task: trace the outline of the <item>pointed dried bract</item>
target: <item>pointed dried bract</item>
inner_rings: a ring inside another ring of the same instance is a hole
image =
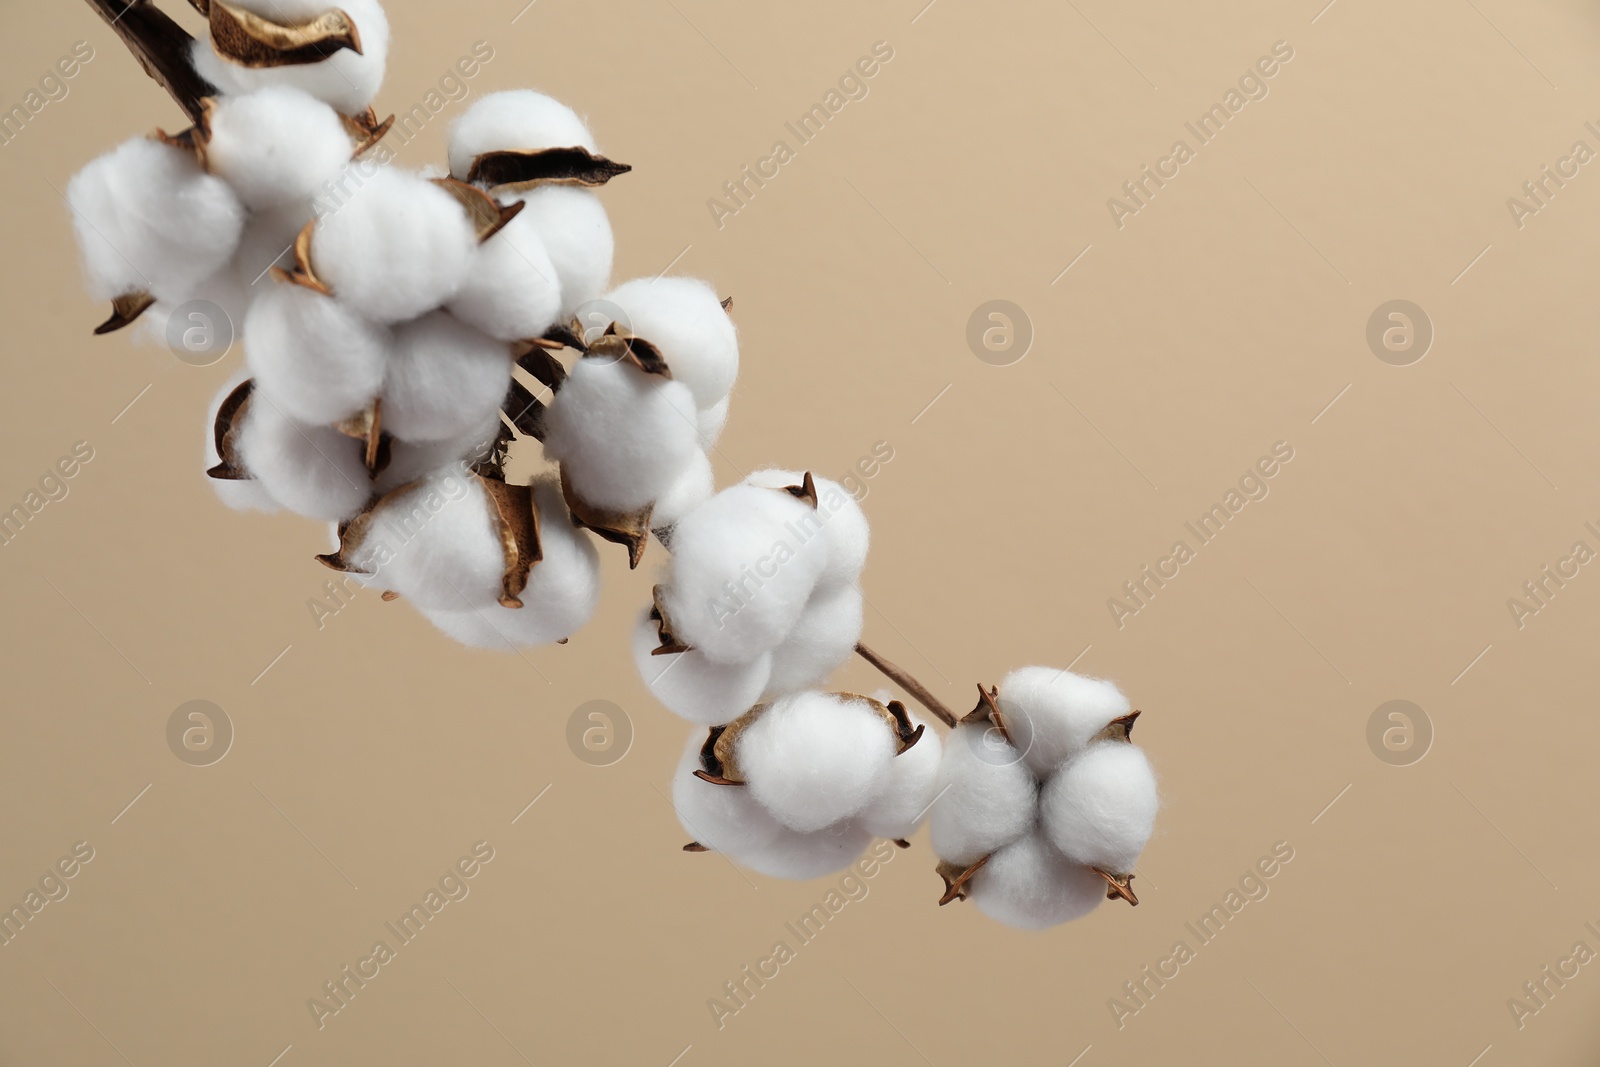
[[[192,123],[200,123],[203,117],[202,101],[218,94],[220,90],[196,71],[190,58],[195,39],[177,23],[150,3],[139,0],[131,3],[124,0],[89,0],[90,4],[119,36],[151,78],[167,90]]]
[[[802,484],[783,487],[783,491],[808,503],[813,510],[818,509],[819,499],[813,475],[808,471],[804,473]]]
[[[502,205],[480,188],[455,179],[447,177],[432,179],[433,183],[446,190],[463,206],[475,228],[480,244],[489,240],[522,211],[526,205],[523,201],[515,201],[509,205]]]
[[[990,722],[999,731],[1007,743],[1011,743],[1011,738],[1003,720],[997,701],[998,695],[997,687],[986,688],[978,683],[979,700],[973,711],[961,719],[962,725],[985,722]]]
[[[519,596],[526,587],[530,571],[542,558],[538,515],[530,486],[509,484],[490,478],[479,478],[494,509],[495,526],[500,538],[505,559],[505,570],[499,603],[506,608],[521,608],[523,603]]]
[[[1137,906],[1139,902],[1130,885],[1134,875],[1130,874],[1116,875],[1097,867],[1090,867],[1094,872],[1102,877],[1107,883],[1107,899],[1121,899],[1126,901],[1132,906]]]
[[[335,425],[335,429],[346,436],[365,442],[363,461],[369,473],[375,474],[381,469],[378,464],[382,437],[381,397],[372,400],[365,409]]]
[[[945,883],[945,890],[938,902],[941,907],[955,900],[965,900],[968,896],[967,884],[975,873],[989,861],[990,856],[985,856],[969,866],[962,866],[942,860],[936,867],[936,871]]]
[[[724,753],[720,745],[721,740],[732,724],[711,726],[700,753],[701,767],[693,772],[696,777],[711,784],[730,786],[744,785],[742,778],[728,777],[729,769],[724,761]]]
[[[96,327],[93,332],[97,336],[105,335],[124,328],[133,323],[156,302],[155,297],[145,292],[135,292],[115,297],[112,302],[112,313],[109,318]]]
[[[549,327],[540,340],[549,342],[556,347],[572,348],[580,352],[586,351],[587,347],[585,327],[576,317],[570,324],[564,325],[559,324]]]
[[[567,379],[567,369],[553,354],[552,349],[567,346],[543,338],[523,342],[516,356],[518,365],[556,394]]]
[[[897,755],[902,754],[914,746],[922,738],[926,725],[920,724],[913,727],[905,706],[899,700],[891,700],[884,707],[892,719],[900,746]]]
[[[706,846],[697,842],[692,841],[682,847],[682,851],[689,853],[704,853],[713,851]]]
[[[349,15],[341,9],[332,9],[308,22],[293,24],[275,22],[226,0],[209,0],[209,24],[213,43],[219,55],[241,66],[256,69],[317,63],[344,49],[363,54],[359,30]]]
[[[386,603],[393,602],[400,599],[400,594],[392,590],[387,590],[380,594],[381,601]]]
[[[396,116],[392,114],[382,121],[377,120],[376,111],[370,106],[363,112],[356,115],[340,115],[346,128],[356,142],[356,146],[351,156],[352,160],[359,158],[376,145],[386,136],[396,121]]]
[[[733,304],[733,297],[729,296],[721,300],[720,303],[723,310],[731,315]]]
[[[650,618],[657,623],[657,633],[661,644],[651,651],[651,655],[663,655],[676,654],[691,651],[691,647],[680,642],[673,634],[670,620],[663,602],[664,586],[658,583],[652,589],[653,603]]]
[[[529,390],[518,381],[512,379],[508,388],[507,396],[502,403],[502,412],[520,434],[544,441],[546,406]]]
[[[524,190],[547,184],[560,184],[596,187],[606,184],[611,178],[631,171],[632,167],[593,154],[583,147],[561,147],[530,151],[504,150],[485,153],[475,158],[466,178],[470,182],[508,190]]]
[[[239,430],[242,424],[254,386],[253,379],[246,379],[224,399],[218,410],[213,427],[214,447],[220,459],[218,464],[207,470],[208,477],[219,480],[249,480],[251,476],[239,461],[236,448]]]
[[[293,244],[294,266],[290,271],[275,266],[271,268],[271,274],[277,280],[292,283],[326,296],[333,295],[331,289],[317,277],[313,269],[311,259],[311,243],[316,224],[316,219],[306,223],[297,236]]]
[[[592,507],[577,497],[564,470],[560,473],[562,489],[574,526],[592,531],[603,539],[627,547],[629,553],[630,569],[637,569],[649,538],[651,507],[646,507],[636,511],[623,513]]]
[[[1090,740],[1091,743],[1105,740],[1131,743],[1131,732],[1135,722],[1142,712],[1134,710],[1130,714],[1114,719]]]
[[[585,358],[602,358],[627,361],[645,373],[672,379],[671,369],[659,348],[649,341],[620,332],[614,322],[601,337],[589,344],[584,352]]]

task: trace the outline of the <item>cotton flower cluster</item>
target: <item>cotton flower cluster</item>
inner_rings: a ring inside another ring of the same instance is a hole
[[[1156,781],[1145,754],[1128,739],[1137,713],[1113,683],[1046,667],[1026,667],[1010,673],[994,690],[982,691],[980,706],[948,737],[939,776],[939,797],[930,816],[931,841],[947,883],[946,899],[969,898],[988,916],[1008,925],[1035,930],[1081,917],[1110,895],[1134,901],[1129,883],[1134,866],[1152,831],[1158,804]]]

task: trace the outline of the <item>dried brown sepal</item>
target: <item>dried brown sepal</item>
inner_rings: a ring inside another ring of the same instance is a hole
[[[917,725],[913,727],[903,703],[897,700],[891,700],[884,707],[891,717],[899,744],[898,754],[903,754],[917,743],[924,734],[925,725]]]
[[[392,128],[396,120],[396,115],[392,114],[382,121],[378,120],[375,110],[370,106],[362,113],[354,116],[340,115],[347,131],[357,141],[357,146],[352,153],[352,160],[357,159],[379,143]]]
[[[543,441],[545,437],[545,423],[546,407],[531,391],[513,378],[510,383],[506,397],[502,404],[502,412],[519,433]]]
[[[657,584],[652,589],[653,605],[649,618],[657,623],[658,637],[661,645],[651,651],[651,655],[666,655],[691,651],[691,647],[679,641],[673,634],[669,616],[663,603],[664,585]]]
[[[293,245],[294,265],[293,269],[287,270],[275,266],[271,268],[272,276],[277,280],[299,285],[325,296],[333,295],[331,289],[317,277],[312,266],[311,243],[317,221],[313,220],[306,223],[297,236]]]
[[[801,485],[783,487],[783,491],[806,502],[814,510],[818,509],[819,499],[812,473],[808,471],[804,473],[803,480]]]
[[[521,608],[523,604],[519,594],[525,589],[531,568],[542,559],[538,515],[531,486],[510,484],[480,475],[479,480],[493,508],[492,517],[500,539],[505,562],[499,605],[509,608]]]
[[[369,405],[360,412],[336,424],[334,428],[344,435],[365,442],[363,461],[370,475],[376,474],[379,469],[380,444],[382,440],[382,422],[381,397],[373,399]]]
[[[177,23],[151,3],[140,0],[130,3],[125,0],[88,0],[90,5],[118,35],[148,75],[167,91],[192,123],[200,123],[203,117],[202,101],[219,93],[219,89],[196,71],[191,61],[194,38]]]
[[[997,702],[998,692],[997,686],[986,689],[978,683],[979,700],[974,710],[960,720],[962,725],[989,722],[998,730],[1007,743],[1012,743],[1009,733],[1005,725]]]
[[[1105,740],[1131,743],[1131,732],[1135,721],[1141,713],[1138,709],[1129,714],[1115,719],[1090,739],[1092,743]]]
[[[1107,899],[1121,899],[1126,901],[1132,906],[1137,906],[1139,902],[1132,888],[1131,884],[1134,874],[1113,874],[1097,867],[1090,867],[1094,872],[1102,877],[1107,883]]]
[[[400,599],[401,594],[393,590],[386,590],[379,595],[381,600],[386,603],[393,602]]]
[[[363,54],[359,31],[351,17],[341,9],[332,9],[307,22],[296,24],[275,22],[225,0],[208,0],[208,18],[213,43],[219,55],[241,66],[258,69],[310,64],[323,61],[343,49]]]
[[[522,211],[526,205],[521,201],[516,201],[509,205],[502,205],[482,189],[453,178],[432,178],[433,183],[450,193],[462,206],[474,226],[480,244],[489,240]]]
[[[689,853],[704,853],[712,851],[709,847],[695,841],[692,841],[682,847],[682,851]]]
[[[733,304],[733,298],[730,296],[721,300],[720,304],[724,311],[731,315]]]
[[[693,771],[696,777],[711,784],[731,786],[743,785],[742,781],[725,776],[727,771],[717,744],[728,729],[727,725],[711,726],[700,752],[701,767]]]
[[[209,477],[219,480],[247,480],[252,477],[243,467],[237,456],[236,446],[239,429],[242,424],[254,386],[253,379],[247,379],[232,391],[220,405],[213,427],[213,442],[220,461],[206,472]]]
[[[528,151],[504,150],[485,153],[474,160],[467,176],[467,181],[493,187],[523,190],[546,184],[563,184],[596,187],[606,184],[612,178],[631,171],[632,167],[593,154],[583,147],[559,147]]]
[[[911,843],[907,840],[902,838],[892,839],[894,845],[901,849],[908,849],[911,847]]]
[[[584,358],[604,358],[627,361],[645,373],[672,379],[671,369],[659,348],[647,340],[619,332],[614,322],[601,337],[590,343],[584,351]]]
[[[629,553],[630,569],[636,569],[641,559],[649,538],[651,508],[647,507],[633,512],[621,513],[593,507],[582,501],[572,489],[567,473],[564,469],[561,473],[562,490],[573,524],[577,527],[590,530],[605,540],[625,546]]]
[[[550,342],[557,347],[571,348],[581,352],[587,350],[586,331],[581,322],[576,317],[567,325],[556,324],[549,328],[540,340]]]
[[[155,297],[147,292],[135,292],[115,297],[112,301],[112,312],[109,318],[96,327],[93,332],[95,336],[102,336],[124,328],[132,324],[156,302]]]
[[[966,886],[975,873],[985,865],[991,857],[986,855],[975,863],[965,867],[942,860],[936,867],[936,871],[945,883],[945,890],[938,903],[941,907],[955,900],[965,900],[969,895]]]
[[[517,364],[554,393],[565,383],[568,373],[564,365],[554,356],[553,351],[566,346],[544,338],[526,341],[518,346]]]
[[[368,574],[355,566],[350,556],[362,546],[381,505],[385,502],[418,487],[421,482],[411,482],[397,488],[377,499],[369,502],[365,509],[350,519],[342,521],[337,526],[338,548],[333,552],[316,555],[315,559],[330,569],[343,573]]]

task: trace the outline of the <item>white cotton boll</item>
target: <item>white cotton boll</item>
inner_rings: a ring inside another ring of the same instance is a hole
[[[418,176],[387,166],[366,179],[349,199],[319,219],[310,246],[314,272],[338,297],[375,322],[389,324],[417,317],[446,303],[457,293],[467,276],[477,250],[477,234],[463,207],[448,191]]]
[[[453,123],[450,131],[448,153],[451,174],[460,180],[466,181],[477,156],[493,151],[534,151],[552,148],[582,147],[592,153],[598,152],[593,137],[580,117],[569,106],[531,89],[494,92],[480,97]]]
[[[740,734],[737,743],[738,765],[753,796],[787,827],[803,832],[816,831],[857,813],[882,791],[899,743],[889,725],[865,700],[809,691],[774,701]]]
[[[436,471],[410,488],[386,496],[371,520],[365,536],[352,550],[350,562],[357,571],[372,576],[370,583],[399,593],[421,610],[469,610],[498,604],[505,570],[505,554],[494,519],[494,507],[480,483],[456,467]]]
[[[311,424],[336,423],[363,410],[378,393],[385,371],[389,332],[367,322],[339,301],[297,285],[280,283],[256,296],[243,323],[244,349],[258,389],[289,417]]]
[[[798,621],[828,560],[824,540],[816,535],[802,540],[805,520],[814,513],[806,503],[785,493],[742,485],[723,490],[682,518],[675,527],[663,601],[678,640],[705,653],[713,661],[731,663],[743,662],[776,648]]]
[[[232,185],[243,203],[252,210],[272,208],[314,196],[325,182],[334,179],[349,162],[354,146],[338,113],[327,104],[290,85],[270,85],[244,95],[220,97],[211,113],[205,155],[211,171]]]
[[[686,514],[711,497],[714,492],[714,475],[709,458],[704,453],[695,452],[684,469],[656,499],[651,518],[651,526],[658,530],[673,526]]]
[[[534,493],[538,510],[542,559],[531,568],[525,588],[519,595],[524,607],[512,609],[495,603],[473,609],[424,611],[425,616],[447,635],[467,646],[503,651],[553,644],[572,635],[589,621],[598,602],[600,590],[599,554],[588,534],[571,526],[558,483],[546,477],[535,484]]]
[[[1059,855],[1037,830],[999,849],[967,884],[970,901],[989,918],[1020,930],[1041,930],[1086,916],[1106,898],[1107,883],[1098,874]]]
[[[281,510],[281,506],[270,496],[261,482],[255,479],[217,479],[207,476],[206,480],[223,503],[231,509],[239,511],[257,511],[269,513]],[[222,462],[217,449],[214,429],[217,415],[223,403],[249,376],[239,371],[214,396],[209,407],[205,423],[205,465],[202,469],[208,471]]]
[[[693,399],[685,386],[662,377],[645,373],[627,361],[588,357],[579,360],[547,409],[545,456],[560,463],[578,496],[591,506],[627,512],[649,505],[688,467],[696,452]]]
[[[655,698],[671,712],[689,721],[707,726],[725,724],[739,717],[759,702],[771,668],[771,657],[768,653],[744,663],[722,664],[712,662],[697,650],[658,656],[650,654],[660,644],[658,624],[645,613],[633,631],[632,648],[634,661],[641,677]]]
[[[872,835],[854,822],[846,822],[807,833],[780,826],[778,834],[764,846],[739,850],[728,850],[728,855],[738,864],[770,877],[796,881],[813,879],[844,870],[857,860],[871,843]]]
[[[513,341],[540,337],[558,321],[561,305],[559,275],[532,220],[519,215],[477,249],[463,285],[447,308],[461,320],[500,340]]]
[[[263,394],[253,393],[236,444],[239,461],[276,502],[289,510],[311,519],[336,520],[348,518],[359,512],[371,496],[371,487],[363,460],[364,444],[329,427],[300,424],[289,418]]]
[[[468,326],[445,312],[436,312],[395,328],[382,393],[382,427],[404,441],[437,441],[459,437],[485,425],[505,400],[513,372],[510,347]]]
[[[724,430],[729,414],[731,398],[726,398],[711,407],[702,409],[698,412],[697,419],[700,447],[705,450],[712,449]]]
[[[694,278],[664,277],[632,280],[616,288],[603,299],[623,309],[631,333],[659,347],[675,379],[689,386],[699,409],[711,408],[727,398],[737,376],[739,358],[736,331],[715,290],[706,282]]]
[[[924,726],[923,734],[913,746],[896,756],[891,762],[883,791],[858,815],[858,822],[873,835],[893,840],[908,839],[930,812],[939,789],[939,776],[942,759],[942,744],[934,729],[918,716],[910,715],[911,727]]]
[[[487,458],[502,425],[498,413],[491,413],[482,424],[460,435],[438,441],[408,442],[391,437],[389,444],[389,463],[374,477],[374,490],[381,495],[418,479],[438,469],[450,466],[466,469]]]
[[[540,236],[557,272],[561,294],[560,321],[569,321],[581,305],[599,299],[609,283],[614,251],[614,237],[605,209],[594,192],[584,188],[550,184],[515,196],[526,205],[518,218],[526,218]]]
[[[939,798],[930,814],[931,845],[939,857],[955,864],[970,864],[1026,833],[1036,823],[1038,783],[1021,758],[1021,753],[985,723],[957,727],[944,742],[941,764]]]
[[[204,172],[193,153],[147,138],[137,138],[90,162],[68,183],[67,196],[92,295],[105,300],[136,291],[150,292],[176,304],[227,264],[237,246],[245,220],[245,209],[226,182]]]
[[[675,810],[683,828],[697,842],[715,851],[731,855],[763,849],[786,831],[754,798],[746,788],[707,783],[693,774],[701,768],[700,753],[705,741],[705,731],[696,730],[689,736],[673,778],[672,795]]]
[[[1000,681],[998,703],[1007,733],[1024,754],[1025,761],[1041,778],[1050,775],[1063,761],[1082,750],[1112,720],[1130,713],[1130,703],[1114,683],[1047,667],[1032,666],[1013,671]]]
[[[1122,875],[1132,870],[1152,831],[1159,804],[1156,778],[1143,751],[1129,743],[1109,741],[1097,743],[1070,761],[1050,778],[1041,793],[1040,816],[1045,832],[1057,849],[1074,861]]]
[[[805,528],[809,531],[820,528],[824,533],[829,558],[821,582],[855,582],[864,568],[870,544],[870,528],[863,511],[854,496],[833,480],[812,475],[818,501],[813,518],[807,521]],[[752,473],[744,479],[746,484],[776,489],[803,484],[804,471],[769,469]]]
[[[820,586],[811,596],[795,625],[772,654],[772,669],[765,696],[770,699],[820,685],[851,656],[863,630],[863,597],[858,589],[849,585]]]
[[[338,0],[337,4],[312,0],[248,0],[242,5],[267,19],[286,24],[303,24],[336,6],[346,12],[356,27],[362,48],[361,55],[343,47],[317,63],[249,69],[219,56],[208,36],[201,37],[192,48],[191,57],[197,71],[226,94],[244,94],[268,86],[288,85],[296,87],[348,115],[357,115],[371,105],[383,81],[390,40],[390,27],[381,4],[374,0]]]

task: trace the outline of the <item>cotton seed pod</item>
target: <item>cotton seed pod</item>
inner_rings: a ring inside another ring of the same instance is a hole
[[[354,147],[341,117],[331,106],[290,85],[268,85],[248,94],[221,97],[210,107],[204,132],[203,158],[209,170],[229,183],[247,207],[255,211],[311,199],[349,164]]]
[[[291,85],[325,102],[344,115],[356,115],[369,108],[383,81],[391,33],[384,10],[377,0],[339,0],[337,7],[298,0],[236,0],[211,3],[212,38],[197,40],[190,57],[199,74],[227,94],[243,94],[266,86]]]
[[[593,137],[581,118],[569,107],[550,97],[532,90],[523,89],[491,93],[478,98],[451,126],[448,149],[450,173],[459,180],[474,180],[471,169],[479,156],[496,151],[534,151],[551,148],[580,147],[591,153],[598,151]]]
[[[672,378],[685,384],[694,395],[697,409],[712,408],[728,397],[737,375],[739,358],[735,326],[712,286],[702,280],[677,277],[635,279],[616,288],[603,299],[624,311],[629,331],[658,347],[671,370]]]
[[[854,496],[832,479],[812,477],[815,506],[813,518],[807,523],[807,529],[820,529],[827,545],[828,561],[820,580],[825,583],[855,583],[864,567],[870,543],[870,529],[864,513]],[[801,484],[807,476],[804,472],[769,469],[753,472],[744,479],[745,484],[775,489]]]
[[[206,425],[206,470],[226,471],[227,467],[223,458],[223,439],[232,423],[232,415],[248,396],[251,390],[248,377],[242,372],[233,376],[214,397],[210,405]],[[206,479],[223,503],[232,510],[242,511],[276,512],[282,508],[268,493],[261,482],[247,476],[241,470],[232,472],[237,477],[210,477]]]
[[[646,612],[635,628],[632,643],[633,658],[640,676],[657,700],[671,712],[691,722],[709,726],[729,723],[744,714],[758,702],[771,671],[771,656],[765,654],[746,663],[721,664],[710,661],[701,652],[694,650],[661,655],[655,654],[660,645],[659,622]]]
[[[930,814],[931,843],[936,854],[945,861],[962,866],[972,864],[1028,832],[1036,822],[1038,782],[1022,760],[1022,754],[989,724],[974,723],[960,726],[948,736],[943,747],[939,797]]]
[[[776,837],[763,846],[728,852],[729,857],[739,864],[766,876],[794,881],[814,879],[845,870],[860,857],[871,843],[873,835],[853,822],[847,821],[808,833],[781,827]]]
[[[1114,873],[1131,872],[1150,835],[1159,804],[1156,780],[1145,755],[1136,745],[1115,741],[1103,741],[1074,757],[1051,777],[1040,794],[1040,817],[1043,830],[1052,844],[1072,861]]]
[[[384,428],[399,439],[412,442],[440,441],[459,437],[484,426],[500,408],[512,376],[511,348],[441,310],[395,328],[382,392]]]
[[[256,297],[244,319],[242,332],[247,359],[258,388],[285,414],[304,423],[321,424],[340,422],[364,409],[378,393],[385,375],[387,350],[392,342],[388,331],[366,321],[335,299],[295,285],[274,283]]]
[[[614,252],[614,236],[605,210],[598,197],[590,189],[550,184],[516,195],[509,200],[524,204],[523,215],[540,237],[556,271],[560,290],[559,321],[569,321],[583,305],[600,298],[609,284]]]
[[[226,182],[205,172],[192,152],[150,139],[137,138],[90,162],[68,183],[67,196],[92,296],[106,301],[140,292],[177,304],[228,263],[239,241],[246,217],[243,205]]]
[[[1048,667],[1032,666],[1010,672],[1001,682],[995,699],[1007,733],[1024,755],[1025,762],[1040,778],[1046,777],[1070,757],[1084,750],[1110,723],[1129,714],[1131,705],[1114,683]]]
[[[782,826],[748,791],[710,784],[694,774],[701,768],[700,755],[704,733],[695,730],[688,739],[673,778],[672,792],[674,807],[680,822],[693,841],[707,849],[730,854],[748,852],[763,848],[778,837]]]
[[[1068,860],[1055,851],[1037,829],[996,851],[972,876],[967,885],[967,897],[989,918],[1020,930],[1041,930],[1083,917],[1106,898],[1106,882],[1092,870]]]
[[[587,534],[571,526],[557,482],[547,476],[534,484],[534,502],[538,517],[540,558],[533,566],[519,595],[522,606],[514,609],[498,603],[465,610],[428,610],[423,613],[435,626],[457,641],[468,646],[503,651],[554,644],[571,636],[589,621],[599,600],[600,576],[598,552]]]
[[[662,602],[672,621],[676,638],[716,662],[741,663],[777,648],[796,624],[828,562],[826,541],[814,531],[815,513],[809,503],[784,492],[742,485],[723,490],[684,516],[672,531],[673,553],[663,585]]]
[[[508,342],[539,337],[557,321],[561,311],[560,278],[532,219],[520,213],[477,248],[463,284],[447,307],[460,320],[491,336]]]
[[[863,597],[858,588],[847,584],[821,585],[812,594],[795,625],[772,654],[772,669],[764,698],[769,700],[820,685],[852,656],[863,630]]]
[[[298,423],[279,409],[265,396],[255,391],[233,419],[238,432],[232,450],[240,466],[278,503],[299,515],[320,520],[341,520],[359,513],[372,494],[361,443],[329,427]]]
[[[384,325],[412,319],[445,305],[461,288],[473,263],[478,241],[477,229],[458,197],[435,183],[390,166],[376,171],[343,203],[317,220],[309,238],[309,266],[314,277],[359,313]]]
[[[881,793],[863,808],[855,820],[868,832],[878,837],[899,841],[909,839],[929,815],[938,792],[943,746],[937,734],[927,728],[924,719],[910,715],[909,721],[913,729],[922,729],[922,735],[915,744],[903,749],[891,763]]]

